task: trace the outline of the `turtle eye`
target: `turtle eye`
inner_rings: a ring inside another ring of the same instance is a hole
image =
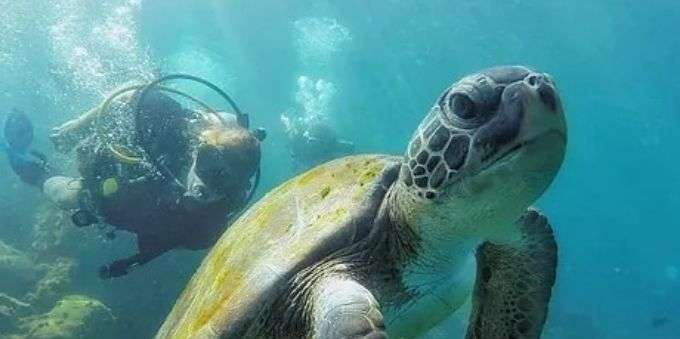
[[[451,112],[461,119],[466,120],[474,118],[477,114],[477,110],[474,102],[467,95],[460,93],[456,93],[451,95],[449,99],[449,107]]]

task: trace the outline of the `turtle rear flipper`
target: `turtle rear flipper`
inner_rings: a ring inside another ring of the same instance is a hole
[[[472,310],[466,339],[513,338],[520,339],[539,338],[546,318],[552,287],[555,281],[557,260],[557,247],[552,230],[546,218],[534,210],[528,210],[517,223],[521,238],[518,244],[508,245],[485,242],[477,249],[477,275],[474,289]]]

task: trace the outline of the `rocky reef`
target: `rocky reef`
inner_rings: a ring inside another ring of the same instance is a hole
[[[27,288],[36,282],[39,276],[39,271],[33,261],[23,252],[5,243],[0,240],[0,278],[0,291],[13,296],[21,295],[27,292]]]
[[[114,338],[118,337],[114,334],[116,318],[110,309],[100,301],[88,296],[73,294],[72,274],[78,262],[69,256],[69,247],[64,242],[74,231],[69,227],[69,219],[61,212],[46,205],[36,214],[33,232],[33,240],[26,253],[0,240],[0,308],[0,339]]]
[[[71,273],[75,265],[75,260],[68,258],[58,258],[53,263],[45,266],[46,273],[37,283],[33,292],[27,294],[26,299],[36,308],[42,310],[50,307],[63,295],[69,292],[71,284]]]
[[[64,212],[50,206],[41,206],[38,210],[35,216],[35,220],[33,228],[33,239],[31,248],[37,257],[42,258],[49,258],[50,256],[63,255],[67,252],[64,247],[64,239],[67,233],[68,217]]]
[[[54,307],[49,312],[41,314],[28,316],[20,319],[17,327],[18,333],[8,335],[7,339],[22,339],[26,338],[37,339],[80,338],[115,338],[115,318],[110,309],[98,300],[83,295],[69,295],[58,301]]]

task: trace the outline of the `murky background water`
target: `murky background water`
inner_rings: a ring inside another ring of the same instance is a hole
[[[302,1],[58,0],[0,1],[0,118],[14,106],[28,113],[36,127],[36,146],[63,168],[74,170],[74,158],[52,152],[47,137],[50,129],[94,105],[120,85],[178,71],[203,76],[227,90],[251,116],[252,123],[269,131],[263,150],[263,175],[259,196],[295,173],[285,141],[286,122],[326,120],[341,137],[353,141],[357,152],[401,153],[412,131],[441,90],[459,77],[495,64],[527,64],[550,73],[556,78],[567,112],[570,137],[566,165],[539,205],[554,222],[560,247],[559,276],[545,333],[552,338],[680,338],[679,246],[680,238],[680,181],[678,141],[680,122],[680,86],[676,78],[680,67],[680,6],[674,1],[464,1],[460,0],[403,1]],[[205,252],[174,251],[119,280],[100,281],[95,273],[102,263],[134,252],[133,237],[123,235],[105,242],[103,229],[76,229],[45,203],[36,190],[21,183],[0,158],[0,241],[13,249],[0,250],[0,267],[4,256],[13,260],[12,279],[0,278],[0,293],[27,301],[42,281],[48,304],[69,295],[86,295],[102,302],[98,332],[132,338],[148,338],[154,333]],[[460,328],[455,320],[432,331],[432,337],[446,337]],[[52,272],[52,280],[44,281],[45,272]],[[52,305],[37,305],[48,312]]]

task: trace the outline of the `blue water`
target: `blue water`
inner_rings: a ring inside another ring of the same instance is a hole
[[[558,177],[538,204],[555,226],[559,247],[558,277],[545,334],[552,338],[680,338],[680,250],[680,147],[680,84],[677,79],[680,66],[680,5],[675,1],[536,1],[498,1],[440,0],[418,1],[294,1],[67,0],[0,0],[0,117],[15,106],[32,117],[36,130],[36,145],[61,166],[75,171],[75,158],[54,153],[47,138],[50,129],[96,104],[119,85],[177,71],[203,76],[227,90],[251,116],[253,125],[266,127],[269,135],[263,146],[263,171],[258,197],[295,173],[289,157],[281,115],[322,113],[341,137],[353,141],[358,152],[402,153],[412,132],[440,92],[459,77],[497,64],[525,64],[552,74],[558,84],[568,120],[569,142],[566,160]],[[103,301],[117,318],[115,328],[127,338],[148,338],[154,334],[205,252],[173,251],[121,279],[101,282],[95,273],[99,265],[134,251],[133,238],[121,234],[115,241],[102,241],[103,229],[68,230],[60,247],[44,261],[58,256],[72,258],[78,264],[64,293],[89,295]],[[32,255],[37,214],[47,208],[37,190],[23,184],[12,174],[5,158],[0,158],[0,240]],[[461,335],[457,324],[450,323],[433,330],[431,337],[449,338]],[[299,84],[301,77],[326,84],[311,90]]]

